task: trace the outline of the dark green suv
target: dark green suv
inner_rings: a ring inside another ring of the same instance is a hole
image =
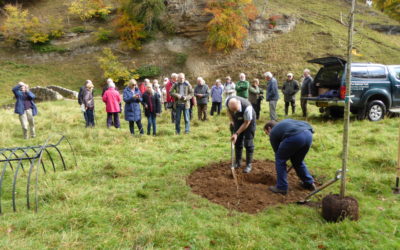
[[[400,65],[386,65],[370,63],[352,63],[351,72],[351,112],[357,115],[358,119],[362,119],[367,118],[372,121],[377,121],[383,118],[388,111],[396,112],[400,111]],[[313,97],[306,97],[310,104],[314,104],[319,107],[321,112],[325,112],[335,117],[342,116],[344,108],[344,99],[346,91],[346,61],[338,57],[326,57],[311,60],[307,62],[323,65],[314,79],[314,90]]]

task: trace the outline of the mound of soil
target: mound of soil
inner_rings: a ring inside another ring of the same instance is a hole
[[[261,211],[267,207],[279,204],[284,204],[293,203],[300,200],[306,196],[310,191],[303,189],[300,185],[300,181],[294,170],[290,171],[288,175],[289,190],[287,195],[275,194],[268,190],[268,187],[276,184],[276,174],[274,161],[254,161],[252,165],[254,169],[248,174],[242,173],[243,167],[235,171],[238,177],[239,189],[237,190],[230,167],[231,167],[231,162],[224,162],[216,163],[206,167],[197,169],[188,177],[187,182],[193,192],[213,202],[221,205],[229,209],[233,209],[239,211],[253,214]]]

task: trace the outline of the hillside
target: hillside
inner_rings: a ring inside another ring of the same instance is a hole
[[[347,1],[312,0],[300,3],[294,0],[280,1],[269,1],[264,14],[266,18],[277,14],[290,16],[297,19],[297,24],[293,31],[285,34],[278,34],[261,43],[252,43],[247,49],[237,50],[230,54],[216,53],[209,53],[197,35],[193,39],[193,31],[200,28],[177,29],[181,35],[173,36],[160,34],[145,44],[142,51],[120,51],[118,40],[112,40],[106,43],[95,42],[95,33],[100,27],[111,29],[111,23],[92,21],[83,23],[79,19],[68,15],[62,1],[43,0],[28,8],[32,14],[62,16],[66,22],[66,37],[53,41],[53,45],[68,51],[46,53],[8,48],[2,43],[0,53],[1,64],[0,73],[0,84],[8,89],[17,81],[25,81],[33,86],[56,84],[77,89],[85,79],[93,79],[97,86],[103,84],[103,76],[96,59],[103,47],[112,47],[121,60],[127,62],[134,61],[138,67],[142,65],[156,65],[161,67],[163,76],[167,76],[172,72],[186,72],[193,83],[196,76],[203,76],[211,84],[215,79],[229,74],[236,78],[239,72],[246,72],[250,78],[261,77],[261,72],[272,71],[282,81],[287,72],[292,71],[298,79],[304,67],[309,67],[314,73],[317,69],[316,65],[307,64],[307,60],[317,57],[332,55],[344,56],[346,52],[347,28],[340,21],[342,15],[344,21],[349,6]],[[354,60],[392,64],[398,64],[400,55],[400,42],[399,35],[390,35],[372,30],[369,25],[374,23],[398,25],[395,21],[372,9],[359,4],[356,19],[355,45],[358,55]],[[11,94],[7,91],[0,94],[2,104],[10,102]],[[83,26],[86,32],[75,34],[67,32]],[[182,66],[178,59],[180,53],[188,57]],[[256,0],[257,5],[262,9],[265,1]],[[205,5],[194,6],[196,12],[193,16]],[[173,13],[179,12],[173,8]],[[203,20],[200,18],[192,20]]]

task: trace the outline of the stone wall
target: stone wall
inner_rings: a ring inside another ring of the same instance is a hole
[[[78,92],[67,89],[59,86],[54,86],[54,85],[52,86],[47,86],[47,88],[55,91],[62,95],[63,97],[71,99],[77,99],[78,97]]]
[[[30,91],[36,95],[36,100],[39,101],[53,101],[62,100],[63,98],[63,96],[57,92],[48,88],[39,86],[31,88],[30,87]]]

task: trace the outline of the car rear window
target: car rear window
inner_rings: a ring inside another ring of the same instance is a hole
[[[351,74],[353,78],[360,78],[362,79],[369,78],[368,74],[368,70],[367,67],[361,67],[353,66],[351,69]]]
[[[381,66],[368,66],[368,73],[369,77],[367,78],[376,79],[386,79],[387,77],[385,68]]]

